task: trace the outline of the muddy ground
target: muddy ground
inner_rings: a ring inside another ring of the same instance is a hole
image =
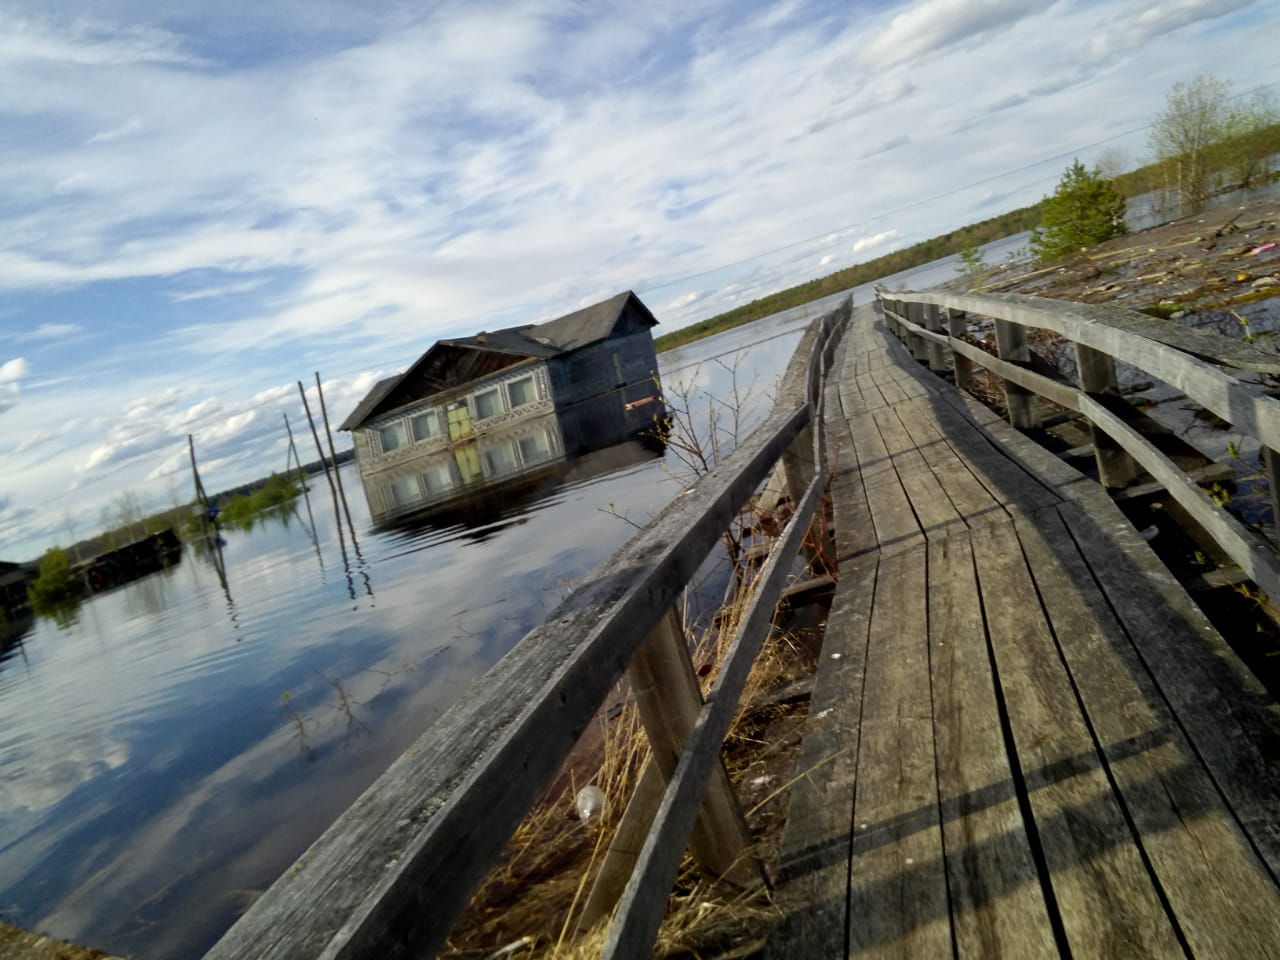
[[[1280,200],[1263,200],[1241,207],[1231,205],[1134,234],[1119,237],[1048,266],[1023,263],[998,266],[983,280],[983,292],[1007,292],[1129,307],[1167,316],[1211,310],[1235,310],[1247,317],[1257,314],[1257,305],[1280,299]],[[964,289],[965,278],[958,278],[950,287]]]

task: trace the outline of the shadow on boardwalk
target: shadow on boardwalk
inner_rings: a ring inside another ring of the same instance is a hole
[[[841,383],[827,394],[840,578],[799,767],[816,770],[794,792],[778,886],[788,920],[769,945],[772,955],[1280,956],[1280,715],[1275,704],[1099,487],[925,370],[877,325],[866,307],[856,311]]]

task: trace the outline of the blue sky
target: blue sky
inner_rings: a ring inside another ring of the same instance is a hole
[[[1211,70],[1241,92],[1280,80],[1280,6],[1260,0],[922,0],[840,3],[330,2],[94,0],[0,3],[0,448],[0,558],[23,558],[98,530],[104,510],[127,489],[155,508],[189,496],[185,436],[195,434],[207,485],[217,490],[284,466],[282,411],[301,419],[295,381],[322,371],[332,416],[341,420],[373,381],[403,367],[438,337],[548,318],[632,287],[668,329],[1045,195],[1074,154],[1089,162],[1111,146],[1135,164],[1147,156],[1145,129],[1174,82]]]

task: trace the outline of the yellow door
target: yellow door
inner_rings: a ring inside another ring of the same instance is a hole
[[[465,402],[448,408],[447,413],[447,419],[450,439],[455,441],[472,433],[470,412]]]
[[[454,455],[459,471],[462,483],[466,484],[478,479],[482,479],[482,471],[475,442],[459,446],[454,451]],[[467,423],[468,432],[470,428],[470,422],[468,418]]]

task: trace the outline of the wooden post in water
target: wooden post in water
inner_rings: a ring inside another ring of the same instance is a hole
[[[1100,482],[1107,489],[1124,489],[1137,477],[1138,469],[1134,460],[1109,434],[1090,423],[1090,430]],[[1119,396],[1114,359],[1109,355],[1076,342],[1075,349],[1080,388],[1089,394]]]
[[[628,668],[628,676],[656,763],[665,783],[673,775],[683,747],[704,703],[677,610],[673,608],[666,612]],[[710,781],[690,841],[690,849],[703,871],[721,878],[746,889],[766,882],[759,864],[747,854],[750,838],[734,791],[722,763]]]
[[[290,423],[286,411],[281,411],[289,439],[289,450],[297,469],[298,480],[306,507],[313,540],[318,550],[318,538],[307,485],[307,478],[297,450]]]
[[[352,599],[355,599],[354,585],[351,574],[349,560],[345,547],[345,539],[336,488],[333,479],[330,475],[324,452],[313,417],[310,410],[303,383],[300,379],[297,383],[313,438],[332,496],[341,555],[348,583],[348,589]]]
[[[931,371],[940,375],[946,372],[948,368],[945,348],[940,344],[929,342],[927,346],[928,361]],[[924,325],[929,332],[942,333],[942,326],[940,316],[940,308],[935,304],[924,304],[923,309],[923,315]]]
[[[196,498],[200,503],[204,511],[206,522],[208,518],[209,502],[199,474],[195,455],[193,435],[189,434],[188,437],[190,461],[193,475],[193,479]]]
[[[955,384],[958,389],[967,390],[971,387],[973,379],[973,369],[974,365],[972,360],[957,353],[953,352],[955,379]],[[951,309],[945,309],[947,330],[950,336],[958,339],[963,337],[967,330],[967,314],[962,311]]]
[[[356,544],[356,536],[338,466],[335,449],[322,390],[319,372],[315,371],[317,390],[331,458],[338,490],[346,520],[353,539],[353,545]]]
[[[1038,429],[1040,425],[1038,398],[1032,391],[1002,379],[1010,421],[1013,426],[1020,429]],[[997,318],[995,322],[995,328],[998,356],[1004,360],[1025,365],[1030,362],[1030,351],[1025,328],[1021,325]]]

